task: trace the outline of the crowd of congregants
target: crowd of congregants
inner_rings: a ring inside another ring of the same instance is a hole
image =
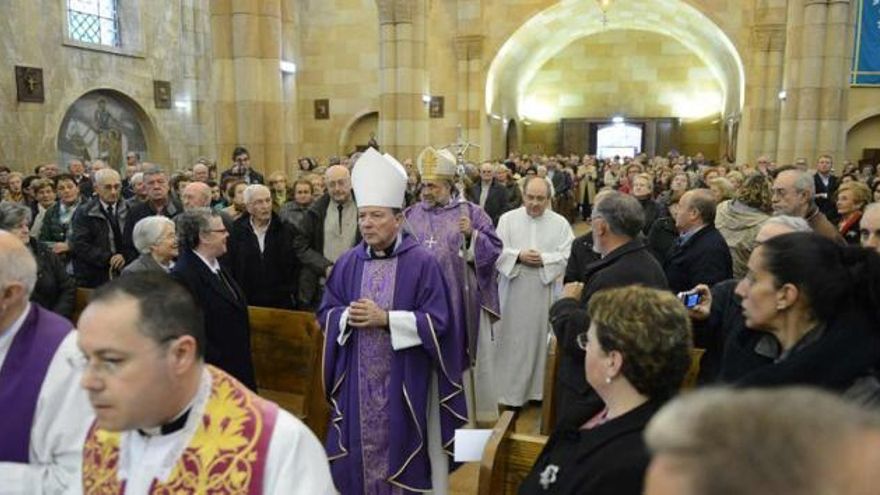
[[[394,157],[371,148],[348,157],[301,158],[294,172],[258,173],[246,148],[237,147],[227,167],[206,158],[173,173],[130,152],[120,171],[100,160],[38,165],[29,175],[0,166],[0,402],[10,415],[0,423],[0,493],[340,493],[447,493],[455,430],[469,424],[491,425],[501,411],[554,401],[553,431],[519,493],[598,494],[869,493],[880,481],[871,466],[880,460],[880,253],[880,164],[834,165],[829,155],[779,165],[767,157],[739,165],[711,163],[702,154],[622,157],[520,155],[470,164],[446,150],[425,149],[416,157]],[[322,377],[331,416],[324,445],[295,417],[258,395],[251,347],[249,305],[314,313],[324,333]],[[95,289],[74,330],[76,288]],[[551,391],[544,388],[549,345],[559,358]],[[694,392],[681,393],[686,374],[698,369]],[[587,234],[575,237],[577,224],[587,225]]]

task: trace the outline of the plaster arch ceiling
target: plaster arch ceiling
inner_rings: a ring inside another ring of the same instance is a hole
[[[717,110],[725,117],[739,114],[743,108],[745,93],[745,76],[743,62],[733,43],[722,29],[704,14],[683,0],[652,0],[649,8],[644,0],[614,0],[607,12],[607,26],[603,25],[602,12],[595,0],[563,0],[527,20],[502,46],[488,69],[486,84],[486,114],[523,119],[523,99],[529,84],[543,65],[575,40],[607,30],[618,29],[648,31],[675,38],[700,58],[719,81],[723,95],[721,108]]]

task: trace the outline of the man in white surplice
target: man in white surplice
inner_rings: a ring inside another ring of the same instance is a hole
[[[93,417],[86,395],[78,386],[80,375],[69,361],[77,354],[76,333],[68,320],[28,301],[37,277],[37,265],[26,246],[12,234],[0,230],[0,408],[0,495],[45,495],[62,493],[75,483],[83,439]]]
[[[571,227],[565,218],[548,209],[552,196],[551,184],[545,178],[531,177],[526,180],[523,190],[523,207],[507,212],[500,218],[497,233],[503,243],[503,251],[496,263],[499,274],[499,291],[502,317],[495,357],[499,402],[504,405],[518,407],[531,400],[541,400],[549,329],[548,313],[556,293],[555,286],[561,283],[574,237]]]

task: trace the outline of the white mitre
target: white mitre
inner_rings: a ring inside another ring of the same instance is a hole
[[[405,200],[405,194],[407,182],[407,175],[403,166],[393,159],[389,160],[373,148],[369,148],[362,154],[354,165],[352,171],[352,185],[358,207],[374,206],[378,207],[403,208]]]

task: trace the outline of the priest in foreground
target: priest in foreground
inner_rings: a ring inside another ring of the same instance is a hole
[[[84,494],[166,494],[175,493],[283,494],[322,495],[335,493],[325,455],[319,442],[303,423],[271,402],[257,396],[225,372],[204,363],[205,335],[201,313],[187,290],[165,274],[149,272],[119,278],[98,289],[79,319],[79,346],[82,351],[83,386],[87,391],[97,418],[86,436],[81,473]]]
[[[353,167],[353,185],[358,202],[358,224],[363,241],[339,258],[330,275],[318,317],[325,334],[324,369],[325,390],[332,409],[326,446],[334,480],[342,495],[424,493],[446,494],[454,430],[466,422],[466,406],[461,381],[464,336],[454,334],[462,330],[450,321],[449,291],[437,259],[402,229],[406,174],[403,168],[370,148],[359,159]]]
[[[468,405],[478,421],[494,422],[498,419],[496,389],[492,374],[493,342],[492,325],[500,316],[495,264],[502,247],[490,217],[480,206],[468,201],[460,194],[456,195],[456,157],[447,150],[438,151],[429,147],[420,154],[418,161],[422,176],[422,200],[404,211],[408,228],[439,262],[447,284],[450,288],[451,324],[458,325],[462,330],[455,333],[467,336],[467,356],[463,358],[467,364],[475,364],[471,371],[475,376],[476,391],[467,395],[476,399],[476,404]]]
[[[79,354],[76,345],[76,333],[68,320],[29,301],[37,276],[37,264],[27,247],[14,235],[0,230],[0,408],[0,495],[53,495],[63,493],[77,483],[76,475],[80,458],[80,446],[93,417],[85,394],[77,385],[79,374],[69,361]]]

